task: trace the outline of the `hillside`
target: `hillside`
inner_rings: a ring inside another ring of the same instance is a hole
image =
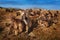
[[[60,10],[52,10],[38,9],[27,9],[23,10],[25,9],[20,9],[8,8],[4,8],[0,7],[0,40],[60,40]],[[23,16],[23,14],[24,14],[24,15]]]

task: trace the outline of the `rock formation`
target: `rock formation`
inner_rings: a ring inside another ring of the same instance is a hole
[[[26,10],[22,10],[20,9],[20,10],[17,10],[15,9],[13,10],[12,9],[10,10],[10,9],[3,9],[3,8],[0,8],[0,32],[3,34],[3,39],[5,36],[7,37],[11,35],[15,35],[16,36],[25,34],[27,37],[28,35],[30,36],[33,37],[33,35],[36,36],[36,34],[37,34],[37,37],[39,37],[39,35],[41,35],[41,31],[44,32],[42,33],[43,36],[43,33],[44,33],[44,36],[45,34],[51,35],[49,34],[49,32],[51,33],[52,32],[52,30],[56,30],[57,29],[58,33],[60,32],[59,30],[60,30],[60,27],[59,26],[57,26],[58,28],[53,27],[54,25],[57,25],[60,21],[59,21],[59,18],[60,17],[59,14],[60,14],[60,11],[59,10],[26,9]],[[38,38],[36,40],[41,40]],[[34,39],[30,39],[30,40],[34,40]],[[58,37],[59,40],[60,36]],[[34,33],[34,32],[37,32],[37,33]],[[29,40],[29,38],[27,40]],[[38,35],[38,34],[40,34]],[[41,31],[40,31],[41,30]],[[40,32],[39,31],[40,31]],[[39,32],[39,33],[38,32]],[[27,35],[26,35],[27,34]],[[57,34],[58,35],[58,34]],[[43,40],[43,39],[42,40]]]

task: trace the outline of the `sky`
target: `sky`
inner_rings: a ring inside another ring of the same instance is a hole
[[[4,7],[11,8],[20,8],[24,9],[31,8],[40,8],[47,9],[51,9],[60,10],[60,0],[0,0],[0,7]]]

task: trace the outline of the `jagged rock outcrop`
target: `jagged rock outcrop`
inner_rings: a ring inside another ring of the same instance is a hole
[[[0,11],[0,29],[2,34],[3,34],[8,37],[8,35],[14,35],[17,36],[17,35],[23,35],[23,34],[26,34],[24,32],[29,33],[26,36],[29,34],[30,36],[33,36],[33,35],[36,36],[36,33],[33,32],[37,32],[37,34],[39,34],[40,35],[40,32],[38,33],[38,31],[41,31],[42,30],[42,32],[46,33],[45,32],[48,33],[48,32],[53,32],[51,31],[53,29],[56,30],[56,28],[52,26],[55,25],[59,23],[59,14],[60,14],[60,11],[59,10],[26,9],[26,10],[22,10],[20,9],[20,10],[17,10],[16,9],[15,10],[13,9],[13,10],[12,9],[10,10],[10,9],[3,9],[2,7],[0,10],[2,11]],[[39,38],[35,40],[38,40]],[[50,35],[50,34],[47,34]],[[37,31],[37,30],[39,30]],[[52,29],[51,29],[52,28]],[[60,30],[60,29],[59,29]],[[60,32],[60,31],[59,32]],[[39,36],[38,36],[39,37]]]

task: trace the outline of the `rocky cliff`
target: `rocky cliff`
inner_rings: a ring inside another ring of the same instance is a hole
[[[38,9],[24,9],[26,10],[22,9],[17,9],[9,8],[11,9],[5,8],[0,8],[0,39],[3,40],[60,40],[60,10],[52,10]]]

